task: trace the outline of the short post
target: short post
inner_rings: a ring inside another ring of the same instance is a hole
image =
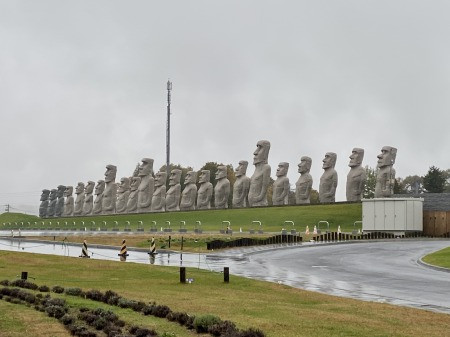
[[[229,267],[224,267],[224,283],[229,283]]]
[[[28,276],[28,272],[24,271],[22,272],[21,273],[21,279],[23,280],[27,280]]]
[[[186,267],[180,267],[180,283],[186,283]]]

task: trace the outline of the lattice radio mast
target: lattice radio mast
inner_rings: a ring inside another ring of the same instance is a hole
[[[166,136],[166,167],[167,177],[169,176],[170,156],[170,109],[171,99],[172,81],[171,83],[168,79],[167,86],[167,104],[168,102],[167,109],[167,115]]]

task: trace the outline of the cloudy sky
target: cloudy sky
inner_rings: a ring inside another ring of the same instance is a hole
[[[234,165],[244,159],[251,162],[257,140],[266,139],[272,143],[269,159],[274,177],[277,164],[282,161],[290,162],[289,178],[293,185],[298,178],[297,165],[302,155],[312,156],[314,188],[318,189],[323,156],[327,152],[336,152],[339,178],[337,200],[344,200],[349,157],[353,147],[365,148],[364,165],[375,166],[382,145],[398,147],[396,167],[397,176],[424,175],[432,164],[444,170],[450,167],[450,48],[449,1],[320,0],[172,1],[35,1],[1,0],[0,5],[0,140],[1,144],[0,205],[8,204],[17,209],[37,212],[41,189],[101,179],[107,164],[118,165],[118,177],[129,176],[142,157],[155,158],[155,170],[165,163],[166,85],[168,78],[173,82],[171,161],[198,170],[205,162],[215,161]],[[255,170],[250,163],[248,176]]]

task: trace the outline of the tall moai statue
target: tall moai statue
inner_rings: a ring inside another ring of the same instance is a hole
[[[61,217],[63,213],[64,207],[64,200],[65,202],[64,196],[65,186],[61,185],[60,184],[57,188],[57,201],[55,209],[55,217]]]
[[[103,193],[102,204],[102,214],[115,214],[116,210],[117,192],[117,186],[115,182],[117,170],[117,167],[113,165],[107,165],[106,168],[105,177],[104,182],[105,180],[105,188]]]
[[[52,189],[50,192],[49,199],[49,203],[47,211],[47,217],[54,217],[55,215],[56,208],[57,202],[57,189]]]
[[[227,167],[224,165],[220,165],[217,167],[216,178],[216,185],[214,188],[214,193],[215,209],[223,209],[228,208],[228,200],[230,192],[230,183],[227,177]]]
[[[243,160],[239,162],[239,166],[236,168],[235,173],[236,179],[233,188],[233,195],[232,204],[233,208],[239,208],[248,207],[248,195],[250,184],[250,178],[246,176],[246,173],[248,165],[248,161]]]
[[[127,213],[127,206],[130,193],[130,179],[127,177],[122,177],[118,186],[117,194],[116,213],[118,214],[122,214]]]
[[[290,186],[289,179],[287,175],[289,167],[289,163],[285,162],[281,162],[278,166],[276,173],[277,178],[273,185],[272,203],[277,206],[280,205],[289,205],[289,198]]]
[[[377,174],[375,190],[375,198],[381,198],[390,197],[393,193],[394,186],[395,182],[395,170],[393,167],[396,159],[397,149],[393,147],[389,146],[384,146],[381,150],[381,154],[377,155],[378,161],[377,165],[379,169]]]
[[[75,198],[73,215],[75,216],[79,216],[83,215],[83,209],[85,198],[85,192],[84,194],[85,187],[84,183],[80,182],[76,186],[75,190],[76,198]]]
[[[72,186],[66,186],[66,188],[64,194],[65,199],[64,206],[63,216],[66,217],[74,216],[73,215],[74,207],[73,188]]]
[[[141,178],[141,182],[139,186],[138,193],[138,212],[151,212],[151,206],[152,198],[154,191],[153,165],[153,159],[147,158],[143,158],[142,163],[139,167],[139,177]]]
[[[197,188],[196,184],[197,178],[197,173],[193,171],[188,171],[185,177],[184,183],[185,185],[181,195],[180,210],[184,211],[191,210],[195,210],[195,206],[197,195]]]
[[[349,164],[350,170],[347,176],[346,191],[346,195],[347,201],[357,202],[361,200],[367,178],[365,170],[362,166],[362,162],[364,157],[364,149],[358,148],[353,148],[352,152],[353,153],[349,156],[350,160]]]
[[[334,168],[336,164],[337,154],[332,152],[327,152],[323,161],[323,166],[324,172],[320,178],[319,193],[319,201],[322,203],[330,203],[335,202],[335,195],[338,182],[338,176],[336,171]]]
[[[211,182],[210,181],[210,170],[202,170],[200,174],[199,181],[199,186],[200,184],[197,194],[197,209],[199,210],[210,209],[211,207],[211,201],[213,193],[213,186]]]
[[[96,197],[95,198],[93,206],[93,213],[94,215],[98,215],[102,214],[102,205],[103,195],[105,187],[105,181],[103,180],[98,180],[95,189],[94,193]]]
[[[137,213],[138,209],[138,193],[139,193],[138,189],[141,182],[141,178],[137,176],[132,176],[131,181],[130,192],[127,204],[127,213]]]
[[[50,190],[46,189],[44,189],[41,194],[40,201],[41,201],[39,209],[39,217],[43,218],[47,217],[47,213],[49,202],[49,198]]]
[[[91,215],[93,211],[93,201],[94,203],[93,193],[95,185],[95,182],[91,181],[88,181],[85,187],[84,194],[85,192],[85,197],[83,207],[83,215]]]
[[[151,211],[154,212],[164,212],[166,208],[166,187],[167,173],[162,171],[160,171],[155,174],[155,189],[152,198],[151,207]]]
[[[262,140],[257,142],[257,147],[254,153],[254,158],[253,163],[255,166],[255,171],[251,178],[248,199],[250,207],[266,206],[268,205],[267,198],[267,190],[269,185],[271,172],[271,168],[268,162],[268,158],[270,147],[270,142],[266,140]]]
[[[177,169],[173,169],[170,174],[169,179],[169,189],[166,194],[166,211],[178,211],[180,210],[179,206],[181,193],[181,187],[180,183],[182,170]]]
[[[310,204],[310,196],[312,188],[313,183],[313,179],[309,172],[311,168],[312,163],[312,159],[307,156],[302,156],[298,165],[298,171],[300,174],[300,176],[296,183],[296,188],[295,192],[296,204]]]

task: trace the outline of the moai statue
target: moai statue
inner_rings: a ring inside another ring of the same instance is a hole
[[[347,201],[351,201],[355,202],[357,201],[361,201],[362,195],[364,191],[365,184],[367,179],[365,170],[362,166],[362,162],[364,157],[364,149],[358,148],[354,148],[350,157],[349,167],[351,168],[347,176],[346,191],[346,195]]]
[[[266,206],[268,205],[267,198],[267,191],[269,184],[270,180],[271,168],[268,162],[268,158],[270,147],[270,141],[262,140],[257,142],[257,148],[254,153],[254,158],[253,163],[255,166],[255,171],[251,178],[248,199],[250,207]]]
[[[250,184],[250,178],[246,176],[247,166],[248,168],[248,162],[242,159],[239,164],[235,171],[236,180],[233,187],[233,195],[232,204],[233,208],[239,208],[248,207],[248,195]]]
[[[85,192],[85,197],[83,207],[83,215],[91,215],[93,211],[93,200],[94,202],[93,193],[95,185],[95,182],[91,181],[88,181],[85,187],[84,194]]]
[[[287,175],[289,167],[289,163],[285,162],[281,162],[278,166],[276,173],[277,178],[273,184],[273,188],[272,201],[273,205],[289,205],[289,196],[290,188],[289,179]]]
[[[200,174],[199,181],[199,186],[200,184],[197,194],[197,208],[198,210],[209,209],[211,208],[211,202],[213,191],[213,186],[211,182],[210,181],[210,171],[208,170],[202,170]]]
[[[152,198],[154,191],[153,164],[153,159],[147,158],[143,158],[142,163],[139,167],[138,174],[141,180],[138,190],[138,212],[151,212],[151,204]]]
[[[47,211],[47,217],[54,217],[57,203],[57,189],[53,189],[50,191],[49,200],[49,205]]]
[[[65,186],[61,185],[60,184],[57,188],[57,201],[55,209],[55,217],[61,217],[63,213],[64,207],[64,196]]]
[[[151,207],[151,211],[154,212],[164,212],[166,207],[166,187],[167,173],[162,171],[160,171],[156,173],[155,178],[155,190],[152,197]]]
[[[335,202],[335,197],[336,189],[338,182],[338,176],[336,170],[334,169],[336,162],[337,154],[332,152],[327,152],[323,161],[323,166],[324,172],[320,178],[319,193],[319,201],[322,203],[330,203]]]
[[[122,214],[127,213],[127,206],[129,198],[130,192],[130,179],[127,177],[123,177],[118,185],[117,194],[116,213],[118,214]]]
[[[217,166],[216,179],[216,185],[214,189],[215,209],[223,209],[228,208],[228,199],[230,192],[230,183],[227,177],[227,167],[223,165]]]
[[[377,174],[375,190],[375,198],[382,198],[389,197],[393,194],[393,190],[395,181],[395,170],[393,167],[396,158],[397,150],[396,148],[389,146],[384,146],[381,150],[381,154],[377,155],[378,161],[377,165],[379,169]]]
[[[301,175],[296,183],[296,190],[295,192],[296,204],[310,204],[310,194],[312,189],[313,181],[312,177],[309,172],[311,168],[312,163],[312,159],[308,156],[304,156],[300,158],[300,162],[298,165],[298,171]]]
[[[45,188],[42,192],[40,199],[41,203],[39,209],[39,217],[43,218],[47,217],[47,213],[49,202],[49,198],[50,190],[46,189]]]
[[[79,182],[76,187],[75,189],[76,199],[75,199],[73,215],[75,216],[79,216],[83,215],[83,207],[85,199],[85,192],[84,194],[85,187],[84,183],[80,182]]]
[[[180,210],[179,205],[181,193],[181,187],[180,183],[181,175],[182,171],[178,169],[173,169],[170,174],[169,181],[169,189],[166,194],[166,210],[169,211],[178,211]]]
[[[186,175],[184,180],[185,186],[182,192],[181,197],[180,206],[180,210],[184,211],[191,210],[195,210],[195,206],[197,195],[197,188],[196,184],[197,178],[197,173],[193,171],[188,171]]]
[[[64,195],[65,198],[63,216],[65,217],[69,217],[73,215],[74,207],[73,188],[72,186],[67,186],[65,190]]]
[[[133,176],[131,179],[130,194],[128,199],[127,208],[127,213],[137,213],[138,209],[138,189],[141,182],[141,178],[137,176]]]
[[[102,214],[102,203],[103,195],[105,187],[105,181],[103,180],[98,180],[95,189],[94,194],[96,195],[93,206],[93,213],[94,215],[98,215]]]
[[[117,170],[117,167],[113,165],[107,165],[106,168],[105,177],[104,182],[105,180],[105,188],[103,193],[102,204],[102,214],[115,214],[116,210],[117,192],[117,187],[115,182]]]

